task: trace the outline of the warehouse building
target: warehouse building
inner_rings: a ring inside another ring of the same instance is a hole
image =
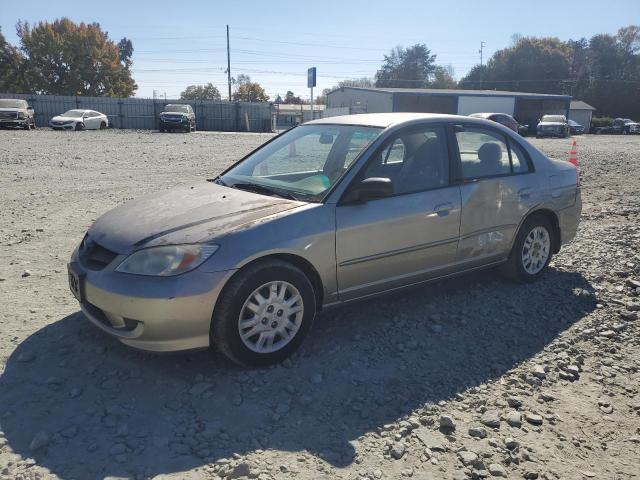
[[[466,115],[485,112],[510,114],[522,124],[536,124],[543,114],[561,114],[569,117],[571,96],[487,90],[421,89],[342,87],[327,93],[327,108],[324,116],[363,113],[392,112],[411,112],[440,113]]]

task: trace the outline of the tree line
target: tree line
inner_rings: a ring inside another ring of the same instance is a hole
[[[640,26],[633,25],[619,29],[615,34],[597,34],[590,38],[564,41],[554,37],[525,37],[515,34],[510,45],[495,52],[484,65],[475,65],[460,81],[456,81],[451,66],[437,64],[437,57],[423,42],[407,47],[395,47],[385,56],[374,76],[343,80],[332,88],[324,90],[315,102],[325,104],[327,92],[343,87],[441,88],[484,89],[572,95],[595,106],[600,115],[640,118]],[[65,17],[50,23],[45,21],[33,26],[21,21],[16,25],[20,46],[16,47],[8,43],[0,30],[0,92],[127,97],[134,95],[137,88],[131,74],[133,47],[131,40],[124,38],[115,44],[97,23],[77,24]],[[270,100],[263,87],[246,75],[240,75],[232,80],[234,87],[232,99],[236,101],[265,102]],[[210,83],[203,85],[189,85],[181,94],[181,98],[189,100],[218,100],[222,98],[217,87]],[[288,90],[284,97],[276,96],[274,103],[296,104],[308,103]]]

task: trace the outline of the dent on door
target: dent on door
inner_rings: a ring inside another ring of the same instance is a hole
[[[461,229],[457,257],[458,261],[474,260],[481,261],[490,261],[504,257],[509,253],[513,240],[521,221],[526,214],[539,200],[538,189],[533,181],[533,175],[518,175],[491,179],[486,179],[461,186],[462,204]]]

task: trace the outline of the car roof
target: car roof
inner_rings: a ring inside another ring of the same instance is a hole
[[[467,116],[444,114],[397,112],[391,113],[374,113],[347,115],[324,118],[307,122],[303,125],[333,124],[331,125],[353,125],[386,128],[393,125],[399,125],[421,120],[460,121],[480,121],[484,120]]]

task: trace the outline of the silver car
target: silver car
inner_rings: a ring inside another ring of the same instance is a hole
[[[287,131],[256,150],[214,179],[139,198],[107,212],[93,224],[68,263],[69,284],[88,320],[126,345],[159,353],[215,346],[237,363],[257,365],[283,360],[301,344],[319,310],[451,275],[498,265],[515,280],[529,282],[541,277],[553,254],[576,235],[581,209],[578,171],[571,163],[549,159],[514,132],[494,122],[467,117],[430,114],[394,113],[344,116],[313,121]]]

